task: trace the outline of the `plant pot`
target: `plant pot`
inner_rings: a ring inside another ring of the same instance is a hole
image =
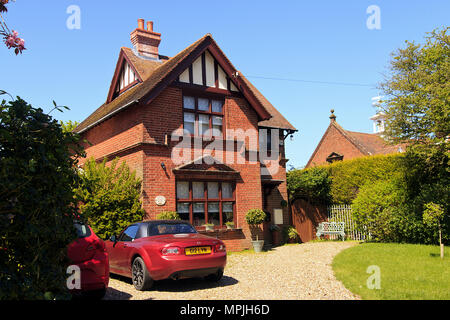
[[[255,252],[261,252],[264,244],[264,240],[260,240],[256,241],[251,241]]]
[[[205,230],[208,231],[213,231],[214,230],[214,226],[211,226],[205,225]]]
[[[229,230],[233,229],[233,226],[231,225],[226,225],[226,228]]]

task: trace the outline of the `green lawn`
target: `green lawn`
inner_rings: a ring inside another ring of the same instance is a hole
[[[345,250],[338,254],[333,261],[332,265],[336,276],[349,290],[358,295],[363,299],[385,299],[389,300],[400,299],[425,299],[429,300],[438,299],[450,300],[450,247],[445,247],[446,257],[442,260],[439,256],[439,246],[403,244],[390,244],[364,243]],[[366,272],[368,267],[373,265],[378,266],[380,273],[380,289],[368,289],[367,280],[372,275]]]

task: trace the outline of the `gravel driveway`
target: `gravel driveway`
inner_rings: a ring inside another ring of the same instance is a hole
[[[134,289],[131,280],[113,275],[110,281],[110,286],[104,299],[109,300],[123,300],[166,299],[181,300],[196,299],[201,300],[206,299],[210,300],[217,299],[229,300],[250,299],[286,300],[291,299],[359,299],[344,287],[342,283],[335,279],[331,266],[332,259],[340,251],[356,244],[356,242],[333,242],[318,242],[283,246],[264,253],[237,253],[229,255],[223,278],[217,283],[210,283],[201,279],[167,280],[156,282],[150,291],[141,292]]]

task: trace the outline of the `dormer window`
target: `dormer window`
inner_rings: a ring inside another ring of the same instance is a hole
[[[183,105],[184,119],[183,128],[186,134],[197,136],[210,136],[217,137],[222,136],[223,128],[223,110],[224,100],[214,98],[187,96],[183,96]]]
[[[116,95],[120,94],[138,82],[138,78],[134,71],[126,61],[124,61],[118,81],[116,89]]]
[[[330,154],[326,159],[326,160],[328,163],[332,163],[338,161],[342,161],[344,156],[334,152]]]

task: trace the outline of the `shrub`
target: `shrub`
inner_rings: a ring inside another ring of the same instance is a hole
[[[319,202],[323,204],[327,204],[331,202],[335,204],[350,204],[356,198],[361,187],[368,183],[372,183],[379,180],[386,180],[404,175],[404,154],[396,154],[394,155],[381,155],[358,158],[300,170],[293,170],[288,172],[287,177],[287,182],[290,198],[303,197],[315,202]]]
[[[144,212],[140,201],[141,191],[141,182],[123,161],[118,167],[118,158],[112,161],[108,167],[106,158],[102,163],[98,163],[92,158],[87,160],[79,174],[80,178],[80,182],[75,190],[76,198],[80,203],[80,211],[87,219],[96,234],[103,239],[107,239],[112,235],[120,232],[130,224],[142,220]]]
[[[79,156],[83,154],[79,144],[79,136],[71,133],[64,133],[59,123],[41,109],[34,108],[18,97],[15,101],[1,102],[0,108],[0,299],[44,299],[49,296],[60,298],[69,298],[66,282],[67,278],[66,270],[69,264],[67,260],[67,247],[76,237],[73,221],[75,209],[72,187],[77,179],[76,166]]]
[[[328,173],[328,169],[323,167],[313,167],[313,168],[301,170],[292,170],[287,173],[287,184],[290,196],[291,199],[300,198],[305,198],[313,202],[317,202],[326,203],[330,202],[331,197],[330,196],[331,180]]]
[[[285,226],[282,231],[283,235],[283,239],[285,243],[289,242],[289,240],[294,241],[298,240],[299,238],[299,234],[296,229],[292,226]]]
[[[250,225],[258,225],[264,222],[266,218],[266,214],[263,210],[259,209],[252,209],[248,211],[245,218],[246,218],[246,222]]]
[[[161,220],[181,220],[181,219],[177,212],[171,211],[164,211],[160,213],[156,216],[156,219]]]
[[[259,209],[252,209],[247,212],[247,213],[245,217],[246,221],[251,227],[255,227],[265,221],[267,217],[266,213],[263,210]],[[256,241],[260,240],[259,239],[259,237],[257,233],[256,235]]]
[[[433,238],[433,230],[425,226],[422,221],[420,214],[418,215],[416,209],[409,201],[403,181],[379,181],[373,184],[368,184],[363,187],[353,203],[353,217],[358,229],[362,230],[365,228],[371,235],[373,240],[381,242],[398,242],[421,243],[431,243]]]
[[[376,181],[381,181],[390,180],[403,174],[403,162],[404,154],[396,154],[392,155],[381,155],[359,158],[333,163],[327,167],[332,181],[330,191],[330,195],[334,204],[350,204],[357,196],[361,188],[367,184],[373,183]]]

